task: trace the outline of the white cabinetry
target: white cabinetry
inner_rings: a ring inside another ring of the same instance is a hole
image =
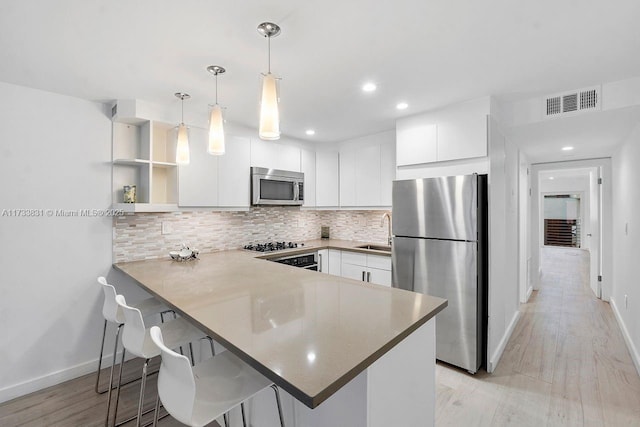
[[[322,150],[316,152],[316,207],[335,207],[339,206],[339,156],[337,151]]]
[[[332,275],[341,276],[341,253],[342,251],[334,249],[329,249],[329,268],[328,272]]]
[[[268,141],[264,141],[257,138],[252,138],[251,143],[250,166],[300,172],[301,170],[301,153],[300,149],[294,146],[275,143]]]
[[[340,205],[346,207],[368,207],[391,206],[391,187],[393,179],[395,179],[394,132],[385,132],[355,140],[345,142],[340,150]]]
[[[387,256],[375,255],[346,251],[342,251],[341,269],[342,277],[344,277],[387,286],[391,286],[391,259]]]
[[[173,125],[144,119],[118,117],[117,121],[113,121],[112,152],[112,202],[115,207],[131,212],[170,211],[177,209],[177,166],[175,162],[175,131]],[[124,192],[122,188],[126,185],[136,185],[136,203],[124,203]]]
[[[487,116],[490,112],[490,98],[486,97],[454,105],[435,111],[401,119],[396,122],[396,148],[397,166],[404,166],[481,157],[487,157]]]
[[[304,174],[304,200],[303,207],[316,207],[316,153],[310,150],[302,149],[301,152],[301,170]]]
[[[233,136],[227,136],[226,141],[226,153],[222,156],[218,156],[218,196],[219,194],[218,206],[223,207],[249,207],[250,203],[250,139]]]
[[[226,153],[221,156],[214,156],[207,153],[207,133],[205,129],[193,128],[190,132],[190,148],[193,153],[199,153],[199,155],[192,155],[190,165],[183,165],[179,167],[179,207],[248,207],[250,200],[249,164],[250,154],[250,139],[227,135],[226,140]]]

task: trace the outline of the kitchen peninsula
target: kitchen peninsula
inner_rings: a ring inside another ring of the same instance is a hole
[[[343,425],[369,427],[396,425],[429,426],[434,425],[435,383],[435,315],[447,306],[447,300],[315,272],[266,261],[252,252],[238,250],[204,254],[196,261],[179,263],[166,259],[116,263],[114,267],[131,277],[146,290],[173,308],[247,363],[266,376],[290,395],[288,425],[317,427],[331,425]],[[270,426],[275,417],[261,415],[262,405],[250,405],[251,426]]]

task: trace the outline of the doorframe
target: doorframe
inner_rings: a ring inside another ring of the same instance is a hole
[[[599,205],[601,215],[599,215],[600,228],[599,249],[599,275],[601,279],[597,288],[600,292],[600,298],[605,301],[609,301],[612,289],[612,184],[611,157],[582,160],[541,163],[531,164],[532,174],[531,182],[532,186],[531,221],[531,270],[533,278],[533,290],[539,289],[541,273],[540,266],[540,258],[541,246],[540,237],[541,197],[539,179],[539,173],[543,171],[594,167],[598,169],[601,179]]]

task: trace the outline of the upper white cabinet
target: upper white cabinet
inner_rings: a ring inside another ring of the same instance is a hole
[[[410,165],[433,162],[437,161],[437,124],[420,123],[420,120],[411,120],[406,119],[397,121],[396,132],[397,166]]]
[[[490,98],[486,97],[454,105],[438,110],[401,119],[397,121],[396,130],[396,148],[397,166],[405,166],[436,162],[456,160],[487,156],[487,116],[490,112]]]
[[[264,141],[257,138],[251,138],[250,166],[300,172],[301,170],[301,151],[298,147],[276,143],[269,141]]]
[[[313,150],[301,149],[301,170],[304,174],[304,200],[303,207],[316,207],[316,154]]]
[[[395,165],[394,146],[395,136],[394,131],[380,133],[359,139],[343,142],[340,151],[340,205],[346,207],[374,207],[391,205],[391,188],[392,182],[395,178]]]
[[[321,207],[339,207],[339,155],[337,151],[323,150],[315,152],[316,160],[316,206]]]
[[[250,142],[249,138],[233,136],[227,136],[226,140],[225,155],[218,156],[218,192],[219,198],[217,206],[222,207],[248,207],[250,204]]]
[[[236,207],[245,208],[249,206],[250,198],[250,139],[227,135],[224,155],[220,156],[211,155],[206,152],[207,144],[207,132],[203,129],[193,128],[190,132],[190,148],[192,153],[189,165],[179,166],[179,207]]]

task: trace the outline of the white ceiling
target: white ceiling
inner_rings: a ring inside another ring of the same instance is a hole
[[[220,78],[220,103],[227,107],[227,120],[256,127],[261,72],[266,72],[266,41],[255,32],[257,24],[268,19],[282,26],[282,34],[272,41],[272,71],[283,78],[281,85],[282,133],[307,140],[306,128],[316,129],[315,141],[336,141],[393,128],[398,117],[486,95],[509,101],[640,75],[640,40],[639,33],[640,3],[636,0],[531,1],[495,0],[401,0],[391,1],[341,0],[305,1],[223,0],[56,0],[3,0],[0,4],[0,80],[92,100],[107,101],[122,98],[137,98],[165,104],[178,103],[172,93],[182,90],[192,95],[184,110],[204,112],[213,100],[213,79],[204,68],[213,64],[226,67],[228,72]],[[378,92],[364,95],[359,86],[368,79],[378,83]],[[410,108],[402,112],[394,110],[397,101],[408,101]]]

